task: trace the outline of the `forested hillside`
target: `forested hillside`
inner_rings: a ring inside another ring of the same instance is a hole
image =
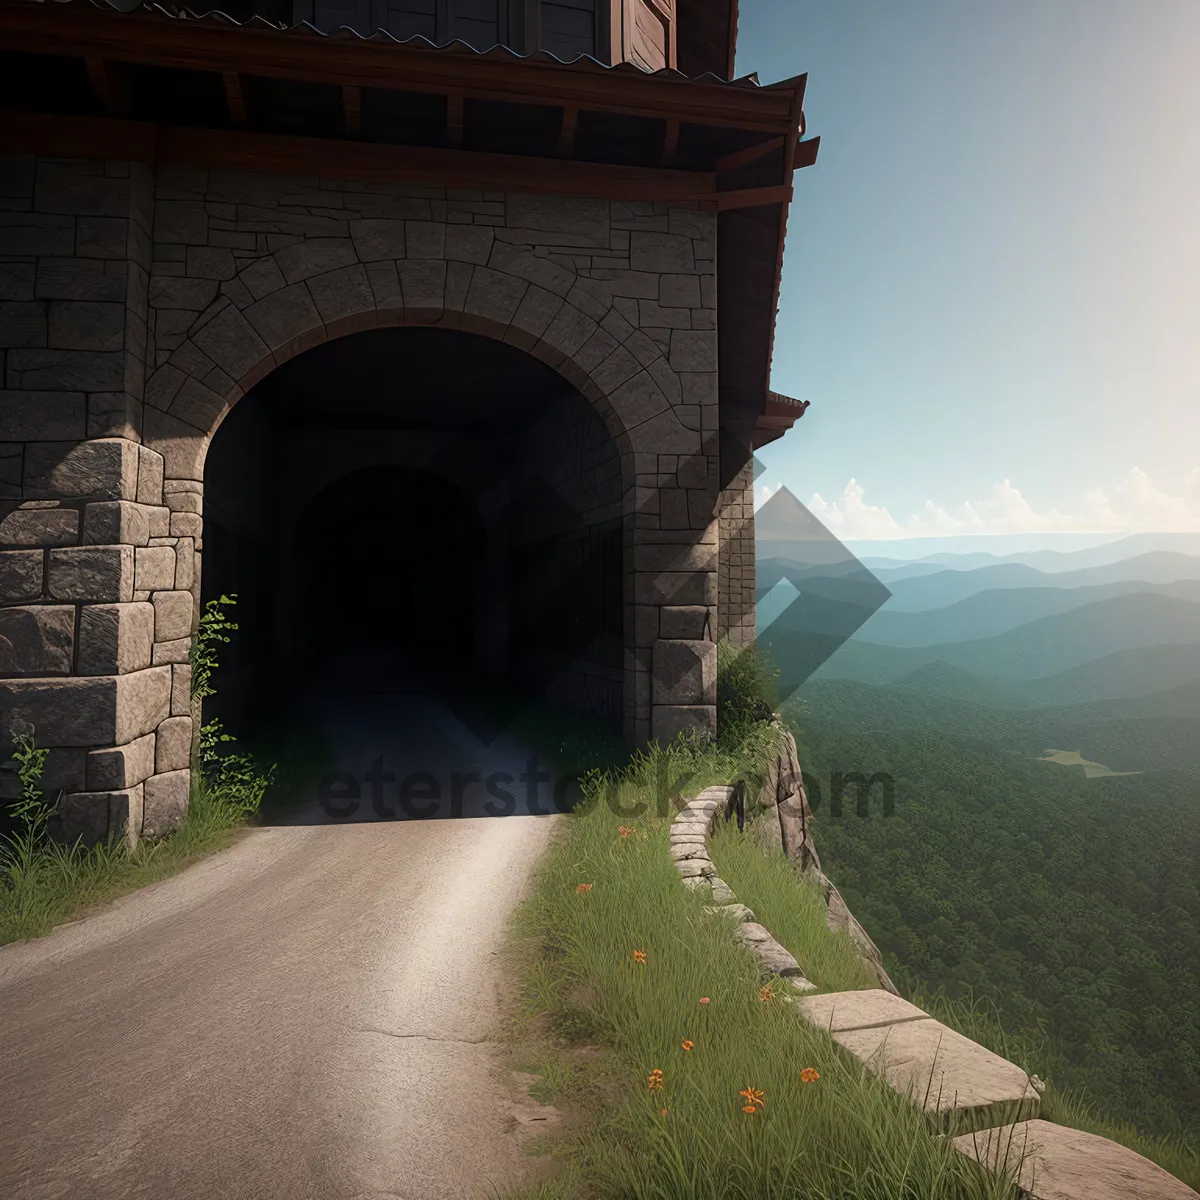
[[[1010,1031],[1030,1031],[1044,1024],[1053,1050],[1045,1069],[1061,1083],[1085,1088],[1111,1110],[1144,1128],[1167,1132],[1200,1126],[1200,777],[1184,771],[1087,780],[1082,772],[1027,759],[931,728],[903,733],[877,732],[826,718],[812,705],[797,721],[807,773],[827,798],[832,772],[890,773],[895,779],[895,813],[885,818],[877,798],[863,820],[849,802],[838,820],[821,804],[816,814],[821,861],[885,954],[889,972],[920,987],[990,997]]]

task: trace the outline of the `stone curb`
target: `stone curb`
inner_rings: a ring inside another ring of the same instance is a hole
[[[710,914],[726,916],[736,923],[734,937],[754,952],[765,975],[781,977],[799,992],[812,992],[817,986],[806,978],[799,963],[756,919],[752,910],[740,903],[728,885],[717,876],[716,870],[707,853],[707,839],[718,814],[728,816],[733,799],[734,787],[719,785],[705,789],[687,803],[673,819],[670,835],[670,853],[685,886],[692,890],[710,888],[713,904],[704,908]]]
[[[890,1033],[937,1030],[938,1054],[947,1039],[993,1073],[1007,1071],[1018,1083],[1017,1106],[1037,1112],[1041,1085],[1012,1064],[947,1028],[891,991],[865,989],[860,992],[823,994],[800,1002],[803,1018],[826,1029],[834,1040],[935,1116],[954,1110],[973,1113],[985,1123],[982,1129],[955,1138],[955,1148],[994,1172],[1006,1165],[992,1148],[1007,1134],[1035,1130],[1042,1134],[1028,1161],[1021,1164],[1019,1184],[1028,1200],[1104,1200],[1135,1195],[1142,1200],[1184,1200],[1199,1194],[1143,1157],[1112,1141],[1035,1119],[1009,1123],[1011,1079],[1000,1080],[999,1095],[959,1095],[954,1088],[949,1103],[914,1093],[911,1072],[894,1069],[922,1056],[907,1045],[892,1063],[885,1053]],[[685,886],[691,890],[710,889],[713,902],[704,911],[736,922],[735,937],[753,950],[765,975],[781,977],[802,993],[816,990],[795,959],[754,916],[718,875],[707,853],[707,840],[718,814],[727,817],[732,810],[734,787],[713,785],[689,800],[671,822],[670,853]]]

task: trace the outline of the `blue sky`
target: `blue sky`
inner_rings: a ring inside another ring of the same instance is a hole
[[[771,385],[812,405],[789,436],[762,451],[765,485],[784,484],[843,537],[1068,529],[1200,529],[1200,77],[1193,60],[1200,38],[1200,2],[1180,0],[742,0],[737,69],[769,82],[808,71],[807,133],[823,138],[817,165],[796,174]]]

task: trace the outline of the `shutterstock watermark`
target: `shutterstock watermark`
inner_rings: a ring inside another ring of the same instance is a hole
[[[635,819],[650,812],[659,817],[673,816],[699,788],[693,772],[673,770],[667,758],[659,761],[646,800],[646,784],[635,788],[612,775],[585,776],[575,772],[552,773],[534,754],[517,770],[409,770],[402,774],[388,766],[380,753],[361,774],[340,770],[325,775],[318,784],[317,799],[322,812],[334,820],[364,819],[370,814],[381,820],[421,820],[489,816],[572,814],[585,815],[602,805],[624,820]],[[888,818],[895,812],[895,782],[887,772],[835,771],[829,777],[829,816],[841,819],[847,792],[852,793],[856,817],[867,819],[874,812]],[[766,784],[766,775],[747,774],[727,781],[751,804]],[[824,793],[815,777],[807,776],[806,785],[810,808],[815,813],[824,807]],[[880,804],[872,804],[878,790]]]

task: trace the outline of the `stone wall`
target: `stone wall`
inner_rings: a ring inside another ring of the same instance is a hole
[[[754,470],[752,457],[743,451],[744,461],[720,493],[718,510],[720,535],[718,577],[718,640],[727,639],[734,647],[747,648],[753,645],[756,633],[755,616],[756,594],[754,507]]]
[[[620,452],[625,575],[624,720],[635,742],[715,721],[715,645],[709,611],[718,604],[715,215],[649,204],[290,178],[261,174],[17,156],[0,166],[0,354],[4,359],[0,430],[0,737],[7,741],[14,719],[34,724],[40,744],[53,748],[47,786],[62,789],[68,827],[94,837],[118,831],[158,833],[178,819],[187,802],[190,729],[188,646],[195,625],[206,450],[213,431],[241,396],[285,360],[331,338],[387,324],[442,324],[499,338],[549,363],[595,406]]]

